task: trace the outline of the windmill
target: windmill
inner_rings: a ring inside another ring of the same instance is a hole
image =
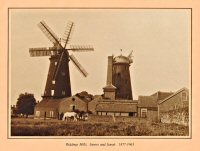
[[[104,92],[104,96],[105,98],[109,98],[113,100],[132,100],[132,94],[131,81],[129,68],[131,64],[132,62],[133,64],[132,55],[133,51],[131,51],[128,56],[123,56],[122,54],[118,56],[113,56],[115,55],[109,56],[108,57],[108,63],[107,78],[107,82],[105,87],[103,88]],[[122,52],[122,49],[121,50]]]
[[[70,22],[68,23],[62,39],[59,39],[55,33],[51,29],[44,21],[42,21],[37,25],[46,36],[53,44],[53,46],[52,47],[30,48],[29,51],[31,57],[50,56],[49,61],[50,59],[50,64],[47,79],[44,93],[43,98],[59,98],[70,97],[71,95],[71,87],[70,78],[69,65],[69,61],[71,60],[77,68],[83,75],[85,78],[88,74],[86,71],[78,61],[73,54],[69,55],[69,51],[80,52],[88,51],[92,51],[94,50],[92,46],[88,46],[70,45],[70,48],[67,48],[68,45],[71,38],[71,34],[74,27],[74,23]]]

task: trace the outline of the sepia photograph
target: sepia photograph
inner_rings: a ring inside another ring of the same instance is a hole
[[[105,138],[111,136],[115,138],[131,138],[143,138],[147,137],[156,138],[190,138],[192,127],[191,116],[192,110],[191,63],[192,59],[191,22],[191,9],[184,9],[134,8],[62,8],[47,9],[33,8],[9,8],[8,13],[9,19],[8,23],[9,71],[8,127],[8,138],[18,138],[35,137],[39,138],[52,136],[60,138],[77,137],[86,138],[90,137]]]

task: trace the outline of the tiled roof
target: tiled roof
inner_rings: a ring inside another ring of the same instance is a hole
[[[190,91],[188,89],[184,87],[184,88],[181,89],[169,96],[164,99],[159,101],[158,104],[160,104],[173,97],[179,93],[185,90],[188,91]]]
[[[150,96],[154,96],[157,97],[157,100],[162,100],[169,96],[173,94],[173,92],[163,92],[159,91],[155,93]]]
[[[96,111],[100,111],[115,112],[137,112],[137,103],[130,103],[122,102],[124,103],[115,101],[111,101],[109,102],[103,102],[99,103],[96,107]]]
[[[40,107],[45,108],[58,108],[60,103],[61,102],[65,99],[44,99],[36,105],[36,108],[39,108],[37,107],[42,108]]]
[[[83,101],[83,100],[76,96],[71,96],[73,97],[69,97],[57,99],[44,99],[36,105],[36,107],[45,108],[59,108],[60,103],[65,101],[72,100],[72,98],[76,98],[74,99],[79,100]]]
[[[139,96],[138,101],[138,107],[157,107],[157,98],[154,96]]]
[[[155,93],[150,96],[139,96],[138,99],[138,107],[157,107],[157,105],[160,99],[161,100],[162,100],[173,94],[173,92],[163,92],[159,91]]]

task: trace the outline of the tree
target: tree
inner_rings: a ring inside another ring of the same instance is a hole
[[[89,92],[83,91],[81,92],[76,94],[76,96],[83,100],[86,104],[87,108],[87,113],[88,111],[88,103],[94,99],[94,96],[93,95],[88,93]]]
[[[18,99],[16,100],[18,100],[16,105],[17,113],[20,114],[26,115],[27,118],[29,114],[30,115],[34,114],[34,108],[36,104],[36,98],[35,100],[34,95],[26,92],[25,94],[20,94]]]

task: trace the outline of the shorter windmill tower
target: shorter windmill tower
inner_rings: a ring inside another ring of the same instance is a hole
[[[103,88],[104,92],[104,97],[113,100],[131,100],[133,99],[132,94],[131,81],[129,68],[131,63],[133,62],[132,57],[132,50],[131,52],[128,56],[124,56],[122,55],[114,57],[115,56],[108,56],[108,64],[107,79],[107,83],[106,87]]]
[[[29,50],[31,58],[32,57],[46,56],[50,56],[49,60],[50,60],[49,72],[48,73],[45,89],[44,94],[42,97],[45,99],[52,98],[61,98],[70,97],[71,95],[71,84],[70,80],[69,61],[71,60],[80,72],[86,77],[88,73],[85,70],[74,56],[73,54],[69,55],[69,51],[75,51],[79,52],[86,51],[93,51],[94,49],[90,46],[84,46],[70,45],[70,48],[67,48],[67,44],[68,44],[71,37],[71,33],[74,26],[74,22],[69,22],[67,26],[66,30],[62,39],[63,40],[63,44],[62,45],[61,41],[56,35],[44,21],[41,21],[38,25],[41,30],[46,36],[53,44],[53,47],[31,48]]]

